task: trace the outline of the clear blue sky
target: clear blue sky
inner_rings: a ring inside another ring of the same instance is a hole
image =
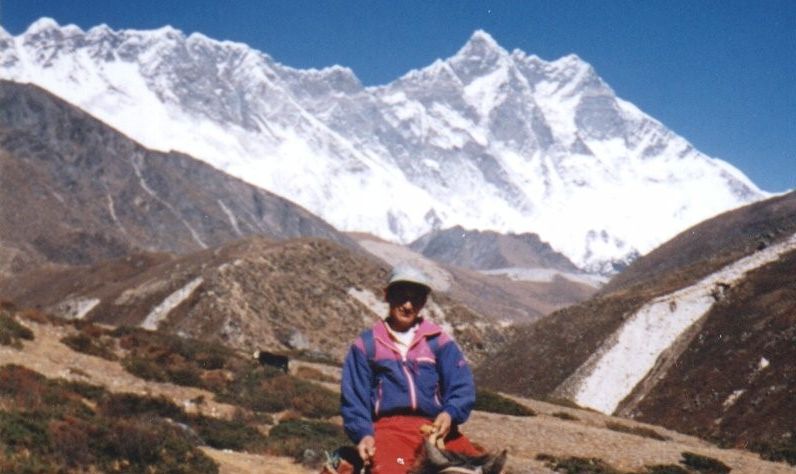
[[[169,24],[187,33],[198,31],[212,38],[239,41],[265,52],[284,64],[301,68],[340,64],[351,68],[365,85],[385,84],[409,71],[454,54],[477,28],[487,31],[508,51],[517,48],[550,61],[573,52],[591,64],[620,97],[630,101],[684,137],[705,153],[732,162],[764,190],[776,192],[796,188],[796,0],[678,0],[656,1],[552,0],[548,1],[320,0],[183,0],[0,0],[0,25],[16,36],[38,17],[50,16],[63,25],[73,23],[85,29],[104,22],[114,29],[150,29]]]

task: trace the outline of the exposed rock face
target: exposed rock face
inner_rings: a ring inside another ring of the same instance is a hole
[[[430,233],[411,243],[410,248],[433,260],[476,270],[489,270],[516,267],[553,269],[577,273],[578,268],[562,254],[552,249],[550,245],[540,240],[537,234],[512,234],[504,235],[491,231],[471,231],[457,226],[452,228]]]
[[[796,409],[794,398],[785,394],[796,392],[796,355],[793,350],[796,339],[796,310],[793,289],[796,248],[796,193],[791,193],[732,211],[693,227],[630,266],[593,299],[552,314],[533,325],[519,329],[505,350],[484,362],[478,374],[481,382],[497,388],[538,397],[566,397],[590,406],[734,444],[786,442],[794,436],[791,413]],[[610,402],[605,394],[626,382],[629,376],[632,382]],[[610,355],[620,349],[627,355],[604,371]],[[650,352],[652,365],[638,363],[664,339],[669,340],[659,352]],[[589,395],[590,381],[604,383],[609,389]],[[686,313],[694,313],[683,327],[671,324]]]
[[[316,236],[332,239],[355,248],[354,242],[311,213],[288,201],[230,176],[204,163],[178,153],[162,153],[148,150],[83,112],[35,86],[0,81],[0,234],[0,274],[19,271],[37,263],[84,264],[121,256],[134,249],[185,253],[254,234],[277,238]]]

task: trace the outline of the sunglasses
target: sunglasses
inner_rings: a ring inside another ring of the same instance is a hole
[[[415,307],[426,302],[429,291],[427,288],[419,285],[408,283],[398,283],[390,286],[387,290],[386,300],[391,304],[401,304],[410,301]]]

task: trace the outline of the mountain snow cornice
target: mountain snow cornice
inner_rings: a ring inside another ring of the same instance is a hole
[[[517,50],[508,53],[485,32],[478,30],[457,54],[379,87],[363,87],[351,70],[338,66],[317,70],[294,70],[241,43],[213,40],[195,32],[188,36],[170,27],[149,31],[115,31],[103,25],[84,31],[74,25],[60,26],[51,19],[41,19],[15,38],[0,28],[0,77],[41,86],[75,104],[152,149],[182,151],[305,206],[340,229],[364,231],[395,241],[408,242],[431,230],[459,225],[471,229],[536,233],[584,269],[607,272],[705,218],[765,196],[741,172],[725,162],[707,156],[631,104],[618,98],[592,67],[573,54],[551,62]]]

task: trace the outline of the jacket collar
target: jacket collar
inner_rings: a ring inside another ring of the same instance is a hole
[[[442,332],[442,328],[436,324],[423,318],[419,323],[413,340],[409,347],[414,346],[417,342],[423,338],[436,335]],[[387,323],[385,319],[376,323],[373,329],[375,339],[379,339],[389,345],[392,349],[397,350],[395,347],[387,328]]]

